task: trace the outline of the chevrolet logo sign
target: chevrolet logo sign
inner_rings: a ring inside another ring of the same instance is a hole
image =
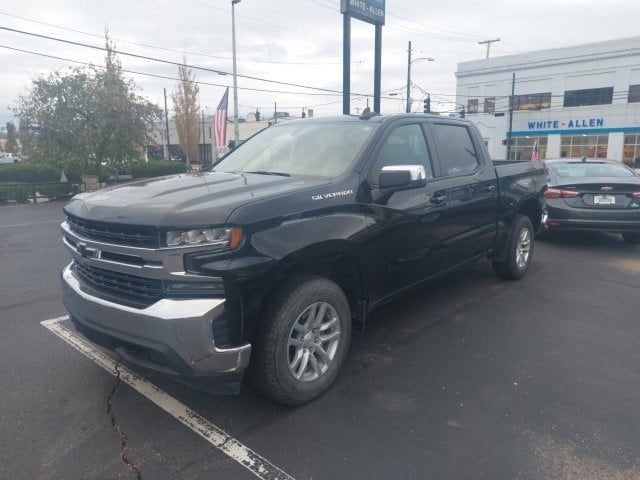
[[[609,186],[608,186],[601,187],[601,190],[607,192],[614,190],[612,189],[614,188]]]

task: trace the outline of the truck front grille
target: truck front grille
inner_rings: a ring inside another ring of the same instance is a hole
[[[163,287],[161,280],[142,277],[103,269],[76,262],[74,264],[74,269],[78,276],[83,280],[91,287],[101,293],[108,295],[109,299],[123,301],[133,306],[139,307],[149,306],[162,297]]]
[[[154,227],[125,225],[112,223],[91,221],[68,215],[67,221],[71,230],[83,237],[99,241],[121,245],[126,245],[145,248],[159,248],[159,237],[158,230]]]

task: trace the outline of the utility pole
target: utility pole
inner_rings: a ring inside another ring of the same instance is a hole
[[[498,42],[502,39],[498,38],[496,39],[490,39],[483,41],[479,41],[478,44],[483,45],[481,44],[486,44],[487,49],[486,52],[486,58],[489,59],[490,57],[490,47],[492,43]]]
[[[277,122],[277,102],[274,102],[274,117],[273,115],[274,124],[278,123]]]
[[[412,103],[411,98],[411,76],[412,54],[412,43],[410,40],[408,43],[408,52],[407,75],[407,84],[406,88],[407,92],[406,105],[406,113],[411,113],[411,107]]]
[[[238,112],[238,99],[237,76],[236,44],[235,23],[235,5],[239,3],[242,0],[232,0],[232,38],[233,60],[233,81],[234,103],[234,131],[235,145],[237,146],[239,143],[239,135]]]
[[[201,109],[202,125],[202,150],[201,161],[201,165],[204,166],[206,162],[206,149],[205,128],[205,121],[204,110]]]
[[[513,116],[514,106],[515,86],[516,76],[513,72],[512,80],[512,84],[511,95],[509,99],[509,130],[507,138],[507,156],[506,160],[510,160],[511,147],[512,141],[512,136]]]
[[[167,160],[170,156],[170,148],[169,125],[168,111],[167,104],[167,97],[166,88],[164,88],[164,103],[165,117],[166,137],[167,153],[166,151],[165,160]]]

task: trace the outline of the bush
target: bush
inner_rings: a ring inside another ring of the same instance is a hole
[[[0,182],[9,183],[27,183],[50,182],[59,182],[62,171],[58,168],[47,164],[31,163],[26,162],[18,164],[6,164],[0,165]]]
[[[158,161],[151,161],[147,162],[138,162],[132,163],[128,169],[132,175],[134,179],[146,178],[177,174],[186,172],[186,164],[181,163]]]
[[[33,191],[32,186],[27,184],[12,185],[8,185],[0,183],[0,201],[13,200],[23,200],[32,197]]]

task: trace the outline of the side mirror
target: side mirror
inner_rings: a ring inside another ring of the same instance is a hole
[[[383,167],[380,173],[378,185],[380,189],[397,188],[415,188],[423,186],[426,184],[426,175],[424,166],[420,165],[393,165]]]

